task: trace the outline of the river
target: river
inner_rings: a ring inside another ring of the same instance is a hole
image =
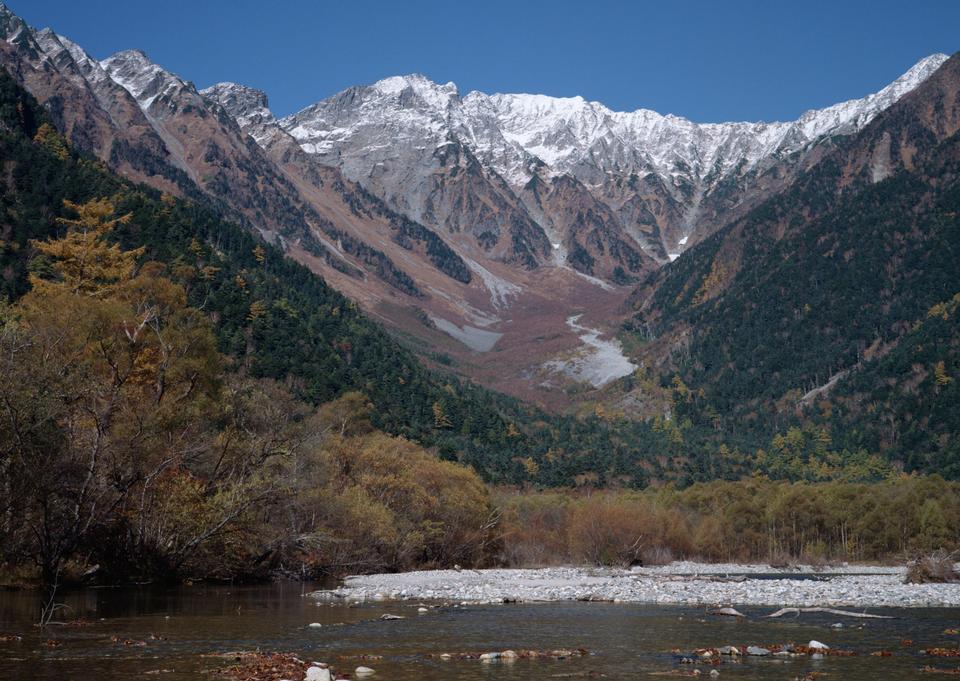
[[[835,628],[838,617],[813,615],[775,620],[759,620],[770,608],[740,607],[748,619],[707,616],[704,607],[572,602],[431,607],[427,613],[418,613],[418,603],[320,604],[306,596],[317,584],[280,583],[271,585],[102,588],[68,592],[62,598],[70,608],[60,618],[88,620],[84,626],[53,626],[43,633],[31,625],[36,616],[37,593],[12,591],[0,593],[0,634],[23,636],[21,641],[0,641],[0,680],[160,679],[169,681],[222,678],[212,672],[228,663],[210,654],[244,650],[289,652],[351,672],[359,663],[375,668],[374,680],[421,681],[460,679],[543,679],[604,677],[611,680],[645,678],[650,672],[687,672],[694,667],[680,663],[672,651],[724,645],[806,644],[811,638],[857,653],[854,657],[800,658],[749,658],[719,665],[720,679],[787,681],[814,671],[827,673],[826,680],[867,681],[937,677],[919,672],[924,665],[957,669],[960,659],[932,659],[919,653],[924,647],[958,647],[958,637],[945,631],[960,626],[960,610],[945,608],[877,609],[872,611],[897,616],[894,620],[845,620],[842,628]],[[430,654],[581,647],[592,652],[588,657],[484,663],[473,660],[441,661]],[[404,620],[379,621],[384,613],[403,615]],[[870,656],[881,649],[894,653],[889,657]],[[373,661],[358,661],[360,655],[383,656]],[[711,668],[699,664],[706,679]]]

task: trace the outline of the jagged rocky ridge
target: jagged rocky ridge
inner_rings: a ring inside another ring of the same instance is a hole
[[[274,119],[263,93],[225,82],[199,93],[193,85],[153,63],[137,49],[120,52],[98,63],[75,44],[47,29],[35,31],[4,7],[0,11],[5,37],[48,71],[69,72],[107,113],[116,135],[130,118],[138,125],[151,152],[224,201],[270,235],[310,234],[302,199],[285,174],[277,172],[233,130],[209,130],[235,125],[265,149],[281,146],[283,164],[296,155],[291,138],[309,158],[336,169],[390,209],[442,236],[422,240],[436,265],[444,234],[466,233],[487,257],[531,268],[546,264],[561,265],[623,284],[663,263],[719,228],[738,206],[749,207],[786,184],[817,143],[835,135],[853,133],[931,74],[947,56],[928,56],[877,94],[808,112],[793,122],[700,124],[651,111],[615,112],[595,101],[522,94],[460,93],[454,83],[438,84],[420,75],[389,77],[372,85],[354,87],[281,120]],[[312,185],[322,185],[324,172],[300,156],[294,163]],[[215,121],[184,135],[183,114]],[[114,116],[118,101],[129,110],[130,100],[134,99],[143,115],[126,111]],[[102,157],[116,155],[88,141],[86,146]],[[466,266],[456,265],[454,279],[466,280]]]
[[[99,62],[72,41],[48,29],[34,30],[4,6],[0,5],[0,44],[4,66],[52,112],[54,120],[75,147],[101,158],[125,174],[169,192],[211,202],[227,216],[257,230],[265,238],[306,253],[328,271],[362,281],[373,279],[416,300],[425,296],[412,277],[385,254],[302,193],[291,179],[214,99],[202,96],[193,85],[154,63],[140,50],[126,50]],[[442,271],[460,282],[470,282],[467,267],[434,235],[420,233],[418,243],[430,242],[435,262],[443,258]],[[322,174],[339,176],[333,168],[311,173],[308,180],[323,185]]]
[[[720,227],[717,203],[736,204],[745,199],[737,195],[763,190],[763,176],[780,163],[779,173],[799,164],[817,143],[832,136],[854,133],[933,73],[948,57],[938,53],[924,59],[880,92],[805,114],[793,122],[700,124],[647,110],[617,113],[596,102],[538,95],[470,93],[461,97],[454,83],[437,84],[420,75],[387,78],[372,85],[351,88],[278,122],[305,150],[359,182],[399,210],[424,223],[454,230],[462,228],[462,206],[448,203],[452,185],[466,173],[474,183],[474,197],[505,196],[500,215],[468,214],[481,242],[490,234],[514,220],[517,210],[537,223],[551,239],[554,260],[569,258],[582,248],[595,258],[601,251],[600,241],[610,235],[662,262]],[[613,260],[632,272],[629,253]],[[573,258],[572,265],[589,272],[590,267]],[[572,207],[568,201],[571,191],[578,196]]]

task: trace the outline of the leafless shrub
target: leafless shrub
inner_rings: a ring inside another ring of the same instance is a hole
[[[642,550],[641,554],[642,564],[645,566],[657,566],[668,565],[674,561],[674,556],[673,552],[669,547],[663,546],[652,546]]]
[[[941,549],[928,554],[918,556],[909,563],[905,579],[905,583],[915,584],[960,582],[960,573],[954,568],[958,557],[958,552],[949,552]]]

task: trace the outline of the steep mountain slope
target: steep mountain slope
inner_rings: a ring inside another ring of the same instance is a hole
[[[518,195],[532,179],[573,178],[616,216],[622,240],[662,262],[723,224],[722,210],[740,204],[748,194],[753,201],[768,183],[760,180],[776,165],[778,175],[789,174],[821,140],[854,133],[936,70],[947,56],[936,54],[923,60],[881,92],[823,109],[810,111],[794,122],[701,124],[647,110],[624,113],[578,98],[561,99],[537,95],[488,95],[474,91],[462,98],[453,83],[438,85],[419,75],[389,78],[368,86],[354,87],[285,119],[280,123],[309,152],[365,186],[395,208],[426,224],[458,229],[464,205],[445,201],[450,183],[466,174],[477,197],[491,190],[506,198],[493,215],[476,205],[466,207],[470,224],[481,225],[475,236],[488,249],[502,242],[493,239],[517,223],[517,209],[524,209],[536,222],[541,208],[532,197],[518,205],[508,194]],[[547,221],[538,223],[555,245],[570,238],[584,247],[583,241]],[[525,252],[545,263],[547,254],[534,249]],[[449,165],[450,149],[466,164]],[[617,262],[630,270],[629,254]],[[575,247],[563,249],[568,254],[577,254]]]
[[[0,58],[8,71],[46,106],[54,122],[76,148],[104,159],[129,176],[178,193],[188,193],[192,184],[182,169],[171,164],[166,147],[133,98],[107,75],[96,61],[74,44],[48,30],[35,31],[0,3]]]
[[[131,51],[101,64],[73,42],[47,29],[37,31],[0,5],[0,47],[5,68],[50,110],[54,121],[76,148],[105,160],[121,172],[175,194],[199,197],[203,192],[217,200],[219,206],[267,233],[293,231],[304,226],[286,186],[274,187],[269,165],[261,162],[262,153],[256,145],[248,143],[228,116],[220,115],[198,96],[192,86],[150,63],[142,53]],[[235,154],[225,159],[225,148]]]
[[[127,51],[98,62],[73,43],[49,30],[35,31],[3,7],[2,63],[51,111],[55,123],[77,149],[101,158],[121,173],[175,195],[194,198],[278,244],[383,321],[387,321],[423,353],[491,385],[556,406],[566,404],[567,396],[529,379],[542,373],[566,384],[565,372],[543,369],[545,363],[594,353],[565,320],[590,309],[593,323],[611,316],[629,291],[580,274],[565,266],[535,273],[530,270],[554,249],[505,184],[491,181],[468,149],[445,148],[449,178],[438,178],[435,210],[463,216],[433,229],[392,208],[374,194],[308,153],[274,121],[263,94],[228,84],[199,93],[193,85],[150,61],[141,51]],[[618,254],[617,235],[596,233],[591,242],[598,276],[613,276],[615,265],[592,245]],[[510,213],[509,225],[500,233],[500,215]],[[632,255],[634,269],[653,265]],[[495,347],[504,354],[494,357],[489,351]]]
[[[947,388],[958,374],[956,317],[951,302],[960,290],[960,66],[960,56],[954,56],[925,82],[881,114],[858,135],[841,141],[790,188],[706,240],[646,283],[634,298],[639,312],[631,327],[645,329],[652,340],[643,352],[646,363],[675,370],[686,389],[699,396],[684,412],[693,419],[718,419],[728,427],[763,433],[794,418],[808,418],[834,426],[836,442],[883,452],[911,467],[936,468],[957,455],[956,430],[941,416],[953,393]],[[927,344],[917,341],[926,328]]]
[[[600,361],[592,347],[582,342],[579,331],[564,321],[573,314],[592,313],[591,321],[611,319],[629,290],[624,286],[613,286],[564,265],[534,269],[497,253],[493,237],[485,250],[474,234],[446,225],[430,229],[399,212],[359,183],[348,180],[336,169],[322,164],[317,156],[306,152],[271,114],[265,94],[233,83],[222,83],[202,91],[204,95],[220,103],[259,144],[312,204],[334,221],[340,236],[361,238],[383,250],[415,274],[424,297],[406,301],[377,294],[366,282],[350,281],[334,272],[323,272],[336,286],[403,331],[428,342],[445,362],[452,356],[460,369],[490,385],[552,406],[565,405],[568,396],[553,389],[570,381],[569,373],[545,366],[555,357],[560,366],[568,360]],[[617,253],[619,236],[610,224],[595,226],[584,222],[583,232],[594,231],[589,244],[600,244],[596,270],[611,272],[617,264],[604,259],[603,250]],[[486,205],[483,199],[461,184],[462,218],[470,206]],[[634,251],[632,265],[646,273],[649,260]],[[606,383],[630,371],[629,363],[618,362],[619,372],[609,373]],[[607,211],[587,195],[586,204],[589,210]],[[335,245],[342,245],[342,238],[330,233]],[[444,151],[456,154],[449,145]]]
[[[0,7],[0,27],[6,40],[0,42],[3,62],[14,76],[50,110],[56,124],[76,148],[100,158],[125,175],[174,194],[204,201],[225,215],[259,231],[269,241],[284,240],[308,250],[329,269],[363,280],[367,271],[387,287],[415,297],[422,295],[410,276],[399,268],[384,254],[362,242],[350,243],[347,253],[325,248],[317,237],[330,224],[309,205],[261,149],[217,103],[201,96],[193,85],[151,62],[142,52],[134,50],[117,54],[100,63],[71,41],[47,29],[35,31],[4,7]]]

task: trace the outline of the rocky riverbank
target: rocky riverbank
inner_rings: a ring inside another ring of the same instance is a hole
[[[342,586],[334,590],[313,592],[311,596],[322,600],[347,601],[387,600],[435,600],[479,603],[587,600],[660,604],[713,605],[731,604],[810,607],[817,606],[878,607],[960,607],[960,584],[903,584],[903,568],[864,566],[836,567],[814,572],[811,568],[778,569],[762,565],[711,565],[691,563],[676,563],[670,566],[631,569],[571,568],[460,570],[440,570],[347,577]]]

